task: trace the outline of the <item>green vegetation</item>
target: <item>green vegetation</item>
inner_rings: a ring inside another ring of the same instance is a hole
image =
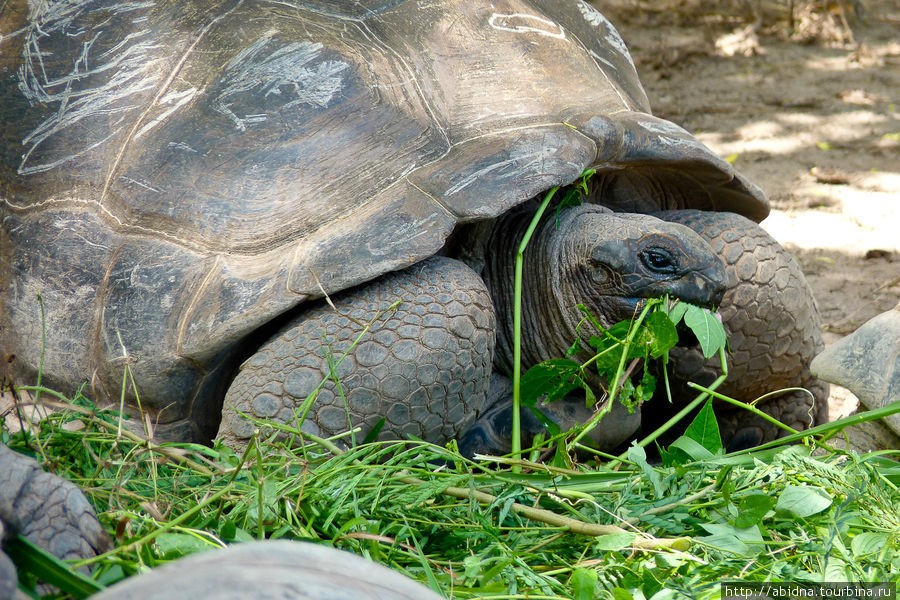
[[[642,447],[634,445],[620,461],[574,465],[571,469],[503,459],[487,463],[468,462],[449,449],[413,441],[366,444],[341,452],[332,441],[308,439],[294,449],[274,440],[276,432],[264,426],[241,456],[222,446],[154,445],[125,430],[117,437],[118,415],[96,410],[80,395],[44,423],[31,439],[47,458],[47,466],[84,488],[116,541],[116,550],[87,562],[101,585],[198,551],[252,539],[289,537],[345,548],[385,564],[453,598],[718,598],[720,579],[738,578],[748,581],[897,581],[900,564],[899,467],[879,456],[837,452],[814,457],[811,445],[780,446],[760,451],[724,455],[708,401],[684,436],[664,450],[663,464],[650,464]],[[17,433],[3,441],[23,451],[24,436]]]

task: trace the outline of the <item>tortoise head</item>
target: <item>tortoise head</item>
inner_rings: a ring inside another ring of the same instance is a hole
[[[576,329],[583,316],[577,305],[585,305],[604,327],[632,318],[643,299],[667,296],[703,306],[718,305],[727,287],[725,266],[707,242],[688,227],[640,214],[615,213],[604,207],[589,204],[567,209],[556,218],[547,218],[525,252],[523,302],[523,364],[526,368],[541,361],[562,356],[578,336]],[[493,253],[485,269],[485,277],[496,306],[498,318],[498,363],[508,368],[511,364],[514,252],[506,249],[512,243],[517,243],[529,219],[518,217],[495,226]]]
[[[720,303],[726,287],[725,266],[706,241],[692,230],[677,223],[666,222],[648,215],[614,213],[599,209],[594,205],[568,211],[560,220],[558,229],[544,230],[551,239],[544,242],[556,255],[548,258],[555,263],[552,286],[557,292],[560,309],[579,303],[585,304],[606,327],[632,317],[642,299],[666,296],[702,306],[713,306]]]

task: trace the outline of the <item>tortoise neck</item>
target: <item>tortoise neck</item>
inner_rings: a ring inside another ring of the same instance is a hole
[[[595,206],[584,206],[565,210],[560,216],[554,211],[547,211],[524,253],[522,296],[522,368],[526,369],[544,360],[563,357],[576,338],[576,329],[581,317],[577,305],[578,289],[583,289],[584,285],[579,285],[578,249],[573,247],[573,237],[566,235],[581,212],[606,210]],[[515,211],[498,219],[493,229],[487,249],[483,276],[494,303],[497,316],[497,343],[494,364],[499,371],[510,374],[513,366],[515,267],[517,250],[534,215],[532,209]]]

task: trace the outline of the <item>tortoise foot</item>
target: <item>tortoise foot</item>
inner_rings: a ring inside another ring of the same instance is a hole
[[[0,541],[6,536],[20,535],[61,559],[74,560],[92,557],[111,548],[111,541],[99,523],[88,501],[75,485],[55,475],[43,471],[34,459],[17,453],[0,443]],[[7,591],[12,564],[6,556],[0,553],[0,599],[15,596],[3,596]]]

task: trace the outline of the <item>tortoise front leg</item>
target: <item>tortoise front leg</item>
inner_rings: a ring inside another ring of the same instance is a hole
[[[718,391],[745,402],[750,402],[767,393],[786,387],[803,387],[812,392],[812,396],[804,392],[787,392],[760,403],[760,409],[795,429],[804,429],[827,420],[828,385],[814,378],[809,371],[809,362],[823,348],[819,318],[811,290],[794,258],[757,224],[737,214],[691,210],[657,212],[659,218],[686,225],[705,238],[726,264],[728,287],[720,308],[730,347],[729,378]],[[716,408],[726,445],[733,449],[748,447],[777,438],[786,432],[768,422],[723,403],[717,403]],[[718,359],[704,360],[698,349],[675,348],[672,352],[672,371],[678,380],[709,384],[718,373]],[[693,397],[696,392],[682,390]]]
[[[334,297],[334,309],[322,300],[301,313],[258,349],[241,367],[224,400],[223,415],[218,437],[232,444],[244,444],[256,427],[238,413],[294,424],[305,400],[325,380],[300,428],[319,436],[332,436],[360,426],[359,442],[382,417],[386,421],[379,438],[404,438],[411,436],[443,444],[468,426],[484,406],[490,379],[495,339],[494,308],[482,279],[470,268],[451,258],[435,257],[398,272],[394,272]],[[352,344],[365,331],[357,346]]]
[[[44,472],[36,460],[11,450],[0,442],[0,547],[5,538],[19,534],[59,558],[66,560],[75,560],[93,557],[110,549],[113,544],[98,521],[93,509],[81,491],[74,484],[53,474]],[[0,548],[0,598],[13,598],[16,585],[15,568]]]

